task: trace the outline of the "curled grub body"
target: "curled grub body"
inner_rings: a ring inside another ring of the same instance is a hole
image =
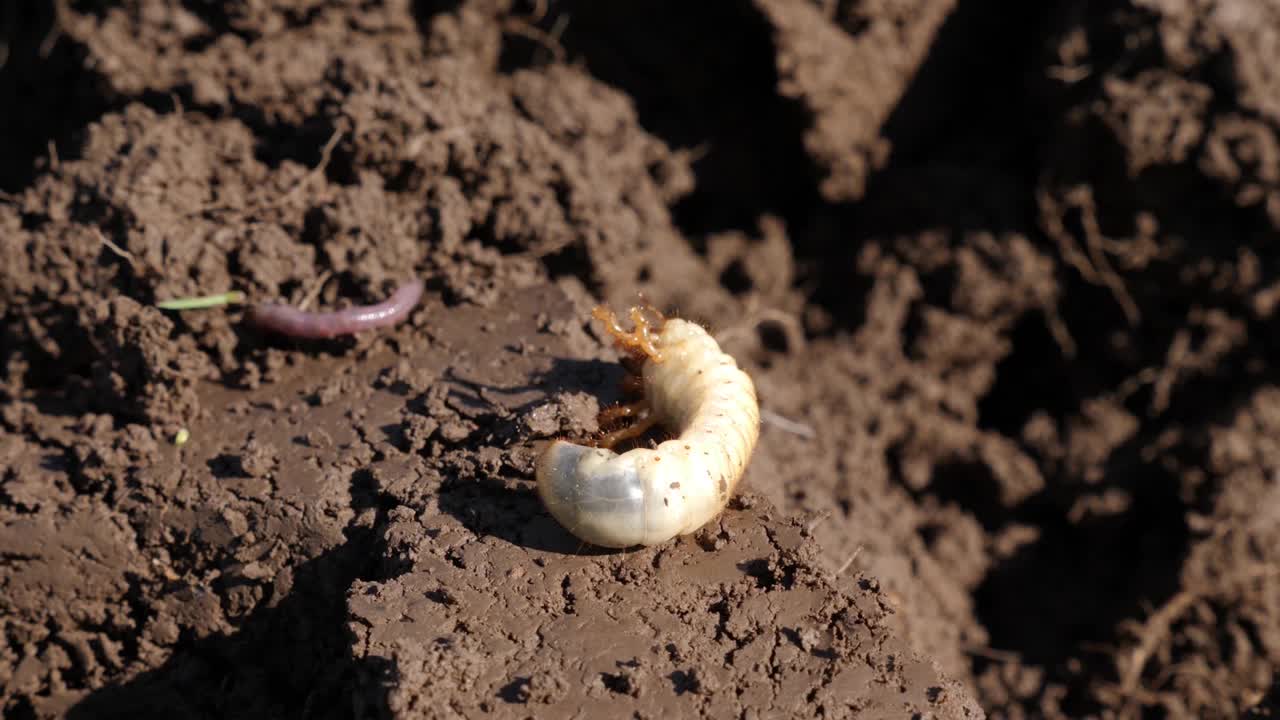
[[[638,329],[626,334],[612,321],[610,331],[621,345],[644,357],[640,370],[646,416],[677,435],[653,448],[636,448],[620,454],[604,447],[590,447],[557,440],[544,451],[536,464],[539,495],[553,516],[577,537],[592,544],[614,548],[658,544],[697,530],[722,512],[744,472],[759,436],[760,413],[753,381],[700,325],[677,319],[666,320],[655,332],[642,314],[632,311]],[[612,320],[612,313],[597,311],[597,318]]]
[[[392,296],[382,303],[364,306],[357,306],[338,311],[324,312],[308,312],[288,305],[278,304],[262,304],[252,307],[248,312],[247,321],[258,328],[292,337],[306,339],[325,339],[393,325],[405,319],[419,302],[425,286],[421,280],[414,280],[399,287]]]

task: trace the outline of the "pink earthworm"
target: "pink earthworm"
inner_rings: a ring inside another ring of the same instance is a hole
[[[258,328],[296,338],[311,339],[326,339],[344,335],[350,335],[365,330],[393,325],[405,319],[418,304],[425,288],[422,280],[414,280],[401,286],[386,300],[377,304],[351,307],[340,311],[316,312],[304,311],[290,305],[265,303],[254,306],[248,312],[247,321]]]

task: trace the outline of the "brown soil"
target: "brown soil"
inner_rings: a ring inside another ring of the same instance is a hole
[[[1280,410],[1275,317],[1279,303],[1280,101],[1280,13],[1259,2],[984,3],[973,0],[681,2],[314,0],[247,2],[45,0],[0,9],[0,380],[0,704],[4,717],[561,717],[1240,717],[1280,712]],[[601,552],[580,546],[543,511],[529,477],[540,441],[595,431],[597,410],[619,398],[620,366],[587,315],[594,300],[625,304],[637,294],[709,325],[756,378],[767,422],[743,492],[721,519],[691,537],[645,551]],[[156,300],[239,288],[255,299],[334,306],[378,300],[411,275],[427,280],[425,303],[395,331],[310,343],[265,337],[242,324],[240,308],[166,314]]]

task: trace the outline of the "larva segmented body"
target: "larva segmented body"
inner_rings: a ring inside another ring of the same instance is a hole
[[[540,497],[553,516],[577,537],[592,544],[616,548],[663,543],[679,535],[692,533],[718,515],[725,507],[744,472],[759,436],[760,413],[753,381],[700,325],[677,319],[667,320],[653,335],[634,309],[631,316],[637,320],[636,341],[648,348],[640,376],[651,418],[678,435],[652,449],[636,448],[619,455],[611,450],[556,440],[538,459],[536,472]]]

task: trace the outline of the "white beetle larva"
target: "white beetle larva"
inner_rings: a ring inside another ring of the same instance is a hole
[[[625,416],[640,409],[638,426],[613,436],[634,436],[658,422],[678,436],[653,448],[635,448],[620,455],[604,447],[591,447],[555,440],[538,458],[536,472],[539,495],[551,514],[576,537],[596,545],[616,548],[658,544],[698,529],[722,512],[742,475],[759,437],[760,413],[753,381],[700,325],[679,319],[664,320],[652,310],[631,309],[635,331],[623,332],[612,312],[597,307],[593,316],[606,322],[617,343],[642,362],[639,375],[645,401],[622,409]],[[659,319],[652,323],[646,313]]]

